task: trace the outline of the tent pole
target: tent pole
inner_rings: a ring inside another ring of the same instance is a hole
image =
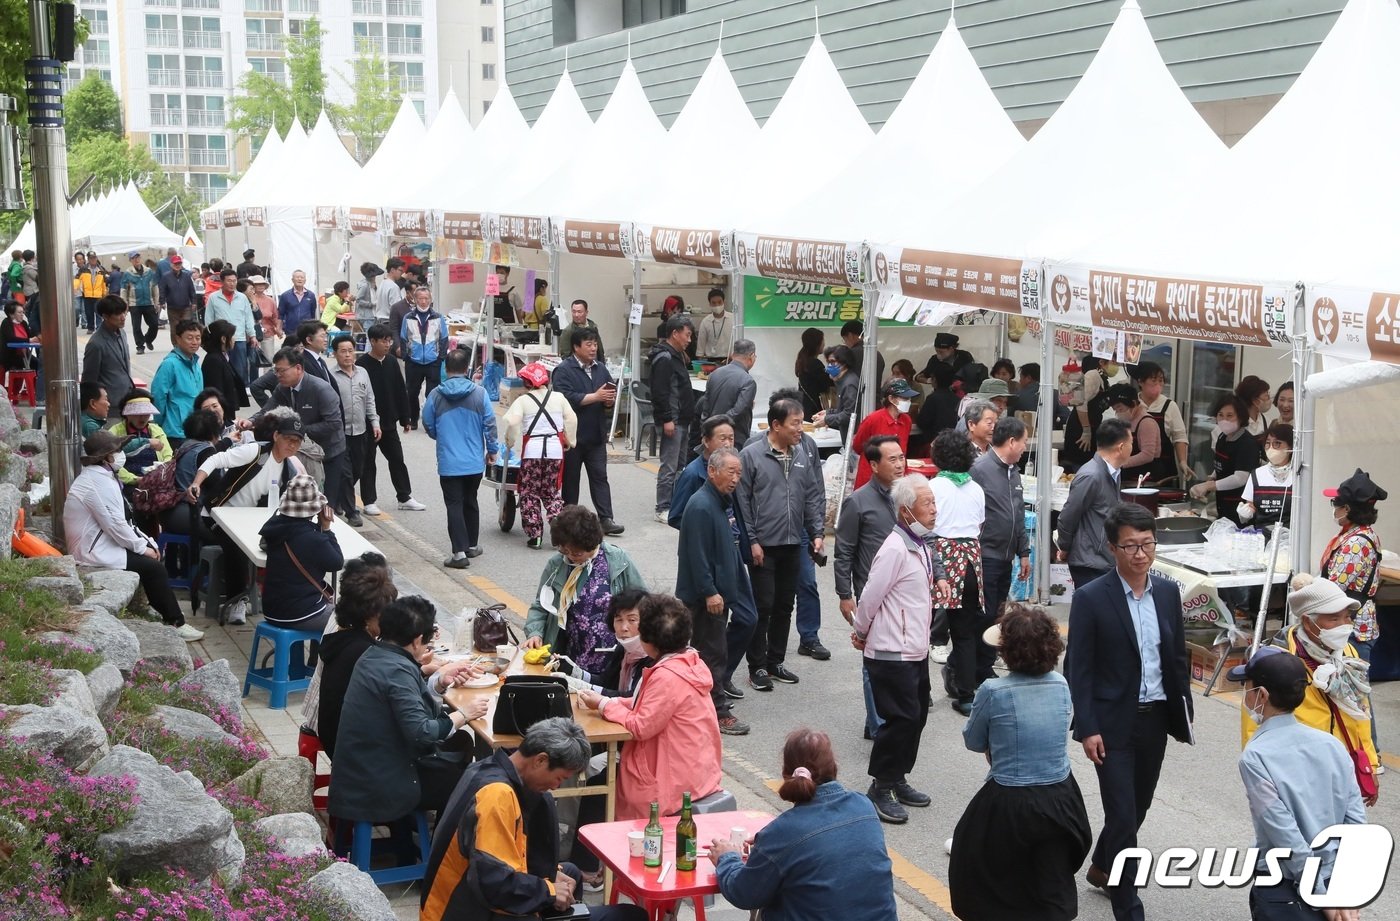
[[[871,284],[867,283],[862,289],[862,310],[864,318],[862,367],[861,368],[861,384],[862,390],[859,403],[859,418],[863,419],[875,411],[878,392],[880,386],[878,360],[878,290]],[[852,448],[848,442],[847,449]]]
[[[1311,572],[1312,504],[1308,499],[1313,495],[1312,482],[1314,475],[1316,397],[1308,391],[1307,374],[1313,363],[1313,349],[1305,341],[1308,320],[1305,292],[1301,284],[1298,289],[1295,311],[1293,354],[1293,378],[1295,394],[1295,428],[1292,460],[1294,475],[1290,560],[1292,572]]]
[[[730,273],[730,285],[731,311],[733,319],[733,336],[734,342],[744,337],[743,309],[744,295],[744,276],[741,272],[735,271]],[[749,433],[744,433],[746,438]]]
[[[1036,421],[1036,475],[1037,479],[1035,544],[1036,568],[1034,575],[1038,603],[1050,604],[1050,569],[1053,546],[1051,540],[1051,517],[1054,493],[1052,436],[1054,425],[1055,389],[1052,374],[1054,347],[1054,325],[1043,321],[1042,327],[1040,388]]]
[[[560,291],[561,261],[557,249],[550,249],[549,254],[549,286],[551,306],[562,330],[566,325],[561,314],[562,301]],[[552,327],[545,324],[541,325],[542,336],[547,337],[547,344],[557,345]]]

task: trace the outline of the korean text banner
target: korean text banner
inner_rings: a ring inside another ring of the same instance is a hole
[[[1038,263],[1013,259],[885,246],[872,246],[871,253],[873,280],[881,291],[914,299],[952,306],[1035,316],[1040,314],[1040,272]]]
[[[859,286],[861,282],[861,245],[854,243],[777,237],[746,233],[734,233],[734,247],[740,272],[840,286]]]
[[[789,328],[798,331],[810,326],[838,328],[849,320],[864,320],[861,288],[853,286],[832,286],[800,281],[753,276],[743,276],[743,315],[745,328]],[[881,326],[910,326],[908,322],[881,321]]]
[[[1366,289],[1335,287],[1314,287],[1307,290],[1308,335],[1321,353],[1359,360],[1370,360],[1400,365],[1400,292],[1383,292]]]
[[[1051,264],[1046,267],[1045,319],[1053,323],[1084,327],[1097,327],[1147,335],[1237,345],[1284,346],[1289,343],[1297,287],[1290,285],[1167,277],[1142,273],[1102,270],[1070,264]]]

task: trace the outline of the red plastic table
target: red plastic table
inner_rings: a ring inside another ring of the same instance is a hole
[[[719,888],[713,862],[704,854],[715,837],[727,837],[734,826],[743,826],[750,838],[775,818],[763,811],[747,810],[693,815],[697,828],[697,844],[701,854],[693,871],[678,871],[675,866],[675,830],[679,816],[662,817],[663,849],[661,867],[644,867],[643,858],[630,856],[627,836],[630,831],[643,831],[648,821],[639,819],[589,825],[579,828],[578,837],[615,876],[609,904],[616,903],[621,895],[627,895],[633,902],[647,911],[650,919],[657,921],[669,913],[678,902],[692,899],[697,921],[705,921],[704,897],[719,893]],[[657,879],[664,869],[666,877],[658,884]]]

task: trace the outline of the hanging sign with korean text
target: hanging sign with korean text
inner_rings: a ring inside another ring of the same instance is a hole
[[[1026,315],[1040,315],[1040,274],[1039,263],[1013,259],[886,246],[871,247],[873,281],[881,291],[940,304]]]
[[[786,278],[836,286],[859,286],[861,282],[861,245],[854,243],[780,237],[746,233],[734,233],[734,248],[739,272],[778,278]]]
[[[1320,353],[1354,359],[1400,364],[1400,291],[1388,292],[1366,289],[1329,286],[1308,288],[1306,295],[1308,326],[1307,334]]]
[[[634,224],[634,239],[637,258],[660,263],[683,265],[714,270],[731,271],[735,268],[730,236],[716,229],[694,228],[680,228]]]
[[[553,248],[557,251],[565,251],[573,254],[625,258],[630,257],[633,251],[631,226],[618,223],[578,221],[557,218],[551,220],[550,224],[553,235]]]

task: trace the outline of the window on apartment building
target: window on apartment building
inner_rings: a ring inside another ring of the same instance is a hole
[[[163,166],[183,166],[186,162],[183,136],[179,134],[154,133],[150,134],[150,147],[154,160]]]
[[[388,23],[387,30],[388,53],[399,55],[418,55],[423,53],[422,24],[412,24]]]
[[[150,120],[153,127],[178,126],[183,125],[182,98],[176,94],[152,93],[150,97]]]
[[[388,63],[390,75],[399,81],[400,87],[400,92],[424,92],[424,70],[422,62],[415,62],[395,61],[391,60]]]
[[[157,87],[177,87],[182,86],[180,58],[174,54],[147,54],[147,81],[150,86]]]
[[[496,80],[495,63],[487,63],[482,65],[482,80]]]
[[[412,104],[420,119],[425,117],[425,101],[420,99],[412,100]]]
[[[81,10],[81,14],[88,24],[90,35],[107,35],[109,31],[108,12],[104,9],[89,9],[85,8]]]
[[[481,29],[481,41],[485,43],[495,42],[494,31],[494,27],[484,26]]]
[[[320,5],[319,0],[289,0],[288,7],[288,13],[303,13],[316,14],[320,12]]]
[[[89,38],[87,42],[82,46],[84,63],[90,65],[111,65],[110,42],[106,39]]]
[[[219,95],[188,95],[186,99],[187,108],[186,119],[189,126],[193,128],[222,128],[225,124],[224,97]]]
[[[220,167],[227,167],[229,163],[226,137],[222,135],[212,135],[190,134],[189,139],[189,166]]]
[[[481,5],[494,5],[494,0],[481,0]]]
[[[553,0],[553,20],[556,45],[569,43],[681,15],[686,12],[686,0]]]
[[[182,16],[182,28],[188,32],[220,32],[220,21],[218,17]]]
[[[352,32],[357,50],[367,48],[384,52],[384,32],[382,23],[374,22],[357,21],[352,23]]]
[[[282,21],[278,19],[259,19],[255,18],[245,20],[246,40],[249,51],[275,51],[284,49],[284,37],[282,33]]]
[[[298,19],[289,19],[287,23],[287,31],[289,36],[300,36],[306,28],[308,20]]]
[[[285,60],[278,58],[249,57],[248,61],[253,71],[264,74],[275,79],[280,82],[285,82],[286,78]]]

